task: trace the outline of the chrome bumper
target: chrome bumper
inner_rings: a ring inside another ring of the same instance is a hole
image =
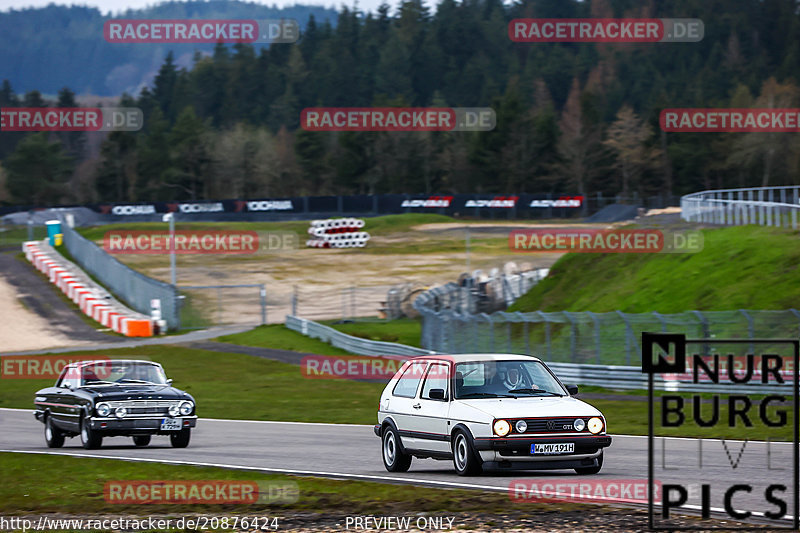
[[[90,417],[89,422],[90,426],[93,430],[104,431],[133,430],[149,430],[157,432],[161,430],[161,422],[166,418],[173,418],[181,421],[181,428],[192,428],[196,426],[197,416],[193,415],[191,416],[172,417],[164,416],[133,416],[121,418],[111,417]]]

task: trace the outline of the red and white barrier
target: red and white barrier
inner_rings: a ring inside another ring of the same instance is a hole
[[[26,258],[35,268],[41,272],[88,316],[114,331],[127,336],[152,336],[154,332],[152,319],[127,308],[112,298],[109,294],[96,284],[82,271],[75,272],[77,267],[69,263],[54,252],[46,252],[40,242],[25,242],[22,247]]]
[[[370,235],[364,231],[360,231],[365,225],[364,220],[352,218],[341,218],[337,219],[313,220],[307,232],[315,238],[306,242],[307,247],[320,248],[342,248],[365,247]]]

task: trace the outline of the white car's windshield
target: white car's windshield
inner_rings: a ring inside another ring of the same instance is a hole
[[[455,399],[461,399],[509,397],[528,396],[565,396],[565,391],[543,364],[537,361],[511,360],[507,361],[480,361],[455,364]]]
[[[82,386],[93,386],[121,384],[155,384],[162,385],[168,383],[163,370],[159,366],[144,362],[101,361],[81,367],[80,377]]]

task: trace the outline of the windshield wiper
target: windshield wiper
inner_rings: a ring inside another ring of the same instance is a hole
[[[510,393],[519,393],[538,394],[542,394],[559,397],[563,397],[563,395],[546,390],[541,389],[523,388],[515,389],[507,391]]]
[[[142,384],[155,384],[154,382],[143,380],[132,379],[124,378],[125,379],[120,379],[119,382],[124,382]]]
[[[116,382],[112,382],[101,380],[95,380],[97,381],[93,381],[90,383],[86,383],[83,385],[84,387],[88,386],[101,385],[118,385],[120,384]]]
[[[516,397],[511,395],[505,394],[500,394],[484,392],[475,392],[471,393],[468,393],[460,395],[456,398],[461,399],[472,397],[481,398],[479,397],[488,398],[493,398],[497,397],[508,398],[514,398]]]

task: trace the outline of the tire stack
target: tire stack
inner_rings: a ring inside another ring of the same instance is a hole
[[[308,230],[309,235],[313,237],[306,242],[306,246],[314,248],[346,248],[365,247],[366,243],[370,236],[367,232],[361,231],[365,224],[364,220],[353,218],[339,218],[335,219],[313,220]]]

